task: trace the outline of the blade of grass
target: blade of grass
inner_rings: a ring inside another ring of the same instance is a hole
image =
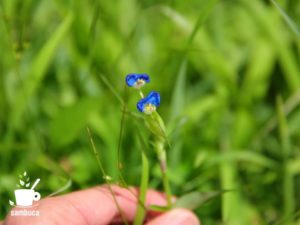
[[[279,95],[276,100],[277,111],[279,127],[279,134],[282,148],[283,166],[284,173],[283,178],[283,182],[282,186],[283,190],[283,218],[288,218],[292,216],[295,210],[295,204],[294,197],[295,199],[294,180],[293,176],[294,175],[289,172],[289,166],[288,162],[289,157],[291,154],[291,146],[288,127],[287,125],[287,121],[285,116],[282,98]]]
[[[253,142],[258,142],[264,138],[278,126],[278,121],[277,116],[275,113],[273,116],[269,118],[269,119],[265,124],[257,133],[253,139]],[[295,93],[287,99],[283,106],[284,111],[285,115],[286,116],[290,115],[300,104],[300,91],[298,91]]]
[[[99,75],[99,76],[102,81],[109,89],[115,96],[119,101],[120,103],[124,104],[123,100],[119,94],[110,82],[104,75],[100,74]]]
[[[128,91],[128,89],[125,84],[124,87],[124,98],[121,113],[120,129],[119,134],[118,142],[117,157],[117,167],[119,170],[120,175],[122,176],[121,170],[123,166],[122,167],[121,156],[121,148],[122,144],[123,134],[125,123],[125,114],[127,110]],[[123,178],[122,180],[124,180]]]
[[[268,38],[272,43],[279,57],[280,62],[280,66],[282,67],[284,77],[291,91],[295,92],[299,89],[300,85],[300,80],[299,76],[300,72],[299,64],[296,58],[293,53],[292,49],[289,47],[290,43],[289,39],[280,28],[282,28],[278,22],[277,18],[271,13],[267,10],[265,10],[263,3],[256,3],[253,1],[242,0],[242,4],[249,8],[249,15],[257,15],[252,19],[255,19],[257,24],[262,28]]]
[[[211,169],[209,168],[214,167],[219,164],[220,164],[225,161],[228,162],[243,162],[243,164],[253,164],[263,168],[273,169],[273,170],[277,168],[278,164],[277,165],[276,161],[264,156],[261,154],[257,153],[254,151],[249,149],[245,150],[239,150],[233,150],[232,152],[224,153],[220,156],[219,154],[211,156],[209,160],[206,161],[203,169]]]
[[[184,208],[192,210],[194,210],[200,207],[204,204],[213,199],[229,191],[227,190],[222,190],[220,191],[200,192],[196,191],[188,193],[183,195],[177,199],[174,207],[180,208]]]
[[[181,63],[179,69],[172,96],[170,116],[170,119],[171,121],[177,118],[181,113],[183,109],[185,96],[185,85],[186,81],[187,65],[187,59],[185,56]]]
[[[199,26],[196,22],[196,26],[193,27],[188,19],[184,16],[170,7],[164,6],[161,9],[162,13],[168,17],[179,29],[187,35],[188,40],[193,41],[195,38],[195,42],[200,49],[216,49],[214,45],[211,40],[211,37],[208,36],[207,32],[202,32],[196,35],[196,31],[198,31],[201,25],[206,17],[201,18],[202,16],[198,20]],[[213,51],[214,54],[205,54],[205,57],[198,55],[202,58],[196,57],[195,67],[199,64],[199,60],[202,60],[209,65],[214,72],[215,72],[216,76],[220,76],[223,80],[224,78],[227,84],[235,87],[236,77],[236,72],[225,57],[217,51]],[[203,10],[205,16],[209,9],[212,10],[214,3],[210,6]],[[212,1],[216,4],[218,2]],[[189,43],[189,41],[186,42]]]
[[[184,108],[185,102],[185,96],[186,88],[185,90],[186,83],[187,65],[187,61],[188,61],[186,56],[183,56],[183,59],[179,68],[175,85],[172,96],[170,116],[170,123],[168,124],[172,124],[172,121],[176,121],[177,117],[180,116]],[[173,135],[173,143],[172,154],[170,154],[170,165],[173,169],[174,168],[178,165],[181,158],[182,150],[182,144],[181,131],[177,129],[178,130],[174,130]],[[168,125],[171,126],[173,125]]]
[[[298,38],[300,38],[300,30],[298,26],[297,25],[283,9],[275,0],[270,0],[272,3],[277,9],[280,13],[281,15],[288,25]]]
[[[245,210],[243,206],[243,202],[238,192],[232,192],[222,196],[222,221],[226,224],[236,225],[243,224],[248,224],[247,217],[245,217]],[[221,190],[239,190],[239,183],[237,177],[237,165],[226,160],[225,160],[220,164],[220,168]],[[231,133],[230,131],[232,127],[232,121],[230,120],[231,112],[225,108],[220,112],[224,115],[221,122],[222,127],[221,132],[219,139],[219,143],[220,147],[221,155],[227,154],[232,152]]]
[[[197,33],[211,12],[218,1],[219,0],[212,0],[214,1],[209,1],[199,13],[199,16],[196,23],[193,28],[188,38],[187,42],[181,62],[177,76],[172,96],[172,99],[170,115],[170,121],[174,121],[182,112],[184,108],[185,102],[186,89],[187,69],[188,59],[186,53],[190,47]],[[181,157],[182,151],[182,138],[180,138],[182,134],[180,130],[175,130],[173,134],[174,138],[172,153],[170,156],[170,160],[171,166],[176,167],[179,163]],[[188,24],[188,22],[185,22],[185,18],[183,17],[174,10],[172,11],[170,8],[170,15],[173,15],[173,21],[181,21]],[[164,9],[168,11],[168,7]]]
[[[50,197],[57,195],[63,192],[69,188],[70,188],[72,184],[72,180],[71,179],[67,180],[67,181],[65,185],[61,187],[57,190],[46,196],[47,198]]]
[[[199,13],[200,15],[189,38],[187,44],[187,49],[191,45],[198,31],[201,27],[211,12],[215,6],[219,1],[220,0],[211,0],[213,1],[208,1],[202,9],[200,13]]]

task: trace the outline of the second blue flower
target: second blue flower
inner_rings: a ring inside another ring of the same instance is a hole
[[[160,94],[158,92],[152,91],[146,96],[146,97],[138,101],[137,106],[138,110],[147,114],[151,114],[152,112],[156,111],[156,107],[160,105]]]

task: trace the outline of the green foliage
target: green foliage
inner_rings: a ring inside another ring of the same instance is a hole
[[[300,62],[300,42],[299,38],[300,16],[300,2],[295,0],[241,0],[231,1],[183,0],[163,1],[156,0],[78,1],[69,0],[59,1],[16,0],[12,1],[0,1],[0,47],[2,55],[0,65],[0,220],[4,217],[10,208],[8,200],[13,198],[13,191],[21,173],[27,171],[32,180],[41,178],[38,188],[43,197],[59,190],[72,180],[72,185],[68,191],[89,187],[106,181],[99,173],[97,161],[92,153],[86,128],[90,128],[106,174],[110,177],[112,183],[118,182],[120,171],[128,185],[140,186],[141,178],[144,186],[149,162],[149,187],[164,190],[156,156],[153,147],[155,140],[145,127],[143,115],[136,110],[136,90],[124,90],[124,78],[127,73],[148,73],[151,77],[151,85],[145,86],[145,94],[153,89],[160,92],[162,101],[158,111],[161,118],[153,114],[159,123],[148,122],[148,129],[164,139],[167,151],[171,189],[178,198],[186,193],[211,193],[215,190],[230,190],[195,209],[203,224],[299,224],[300,172]],[[142,157],[139,135],[146,141]],[[165,207],[151,206],[157,210],[165,211]]]
[[[192,210],[194,210],[201,206],[205,203],[212,199],[214,199],[218,196],[222,194],[225,194],[225,191],[212,191],[210,192],[203,193],[199,192],[194,192],[188,193],[182,196],[178,199],[176,200],[175,207],[182,208],[186,208]]]

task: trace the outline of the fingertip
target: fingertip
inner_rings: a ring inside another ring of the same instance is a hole
[[[170,224],[175,225],[200,225],[200,222],[196,215],[191,211],[190,210],[178,208],[179,209],[174,209],[161,215],[147,223],[146,225],[166,225]]]
[[[167,202],[165,194],[162,193],[152,189],[150,189],[147,191],[146,198],[146,205],[147,207],[151,205],[167,206]]]

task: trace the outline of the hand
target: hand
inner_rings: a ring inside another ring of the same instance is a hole
[[[30,210],[38,210],[40,215],[36,217],[30,216],[12,216],[9,214],[3,223],[3,225],[36,225],[40,224],[47,225],[63,225],[67,224],[72,225],[95,225],[122,224],[122,220],[111,193],[109,190],[108,186],[102,186],[67,194],[62,196],[46,198],[39,201],[37,205],[27,209]],[[174,209],[163,214],[151,211],[147,211],[146,225],[199,225],[200,223],[195,215],[191,211],[184,209]],[[133,188],[129,190],[116,186],[112,186],[113,192],[115,193],[116,199],[126,219],[130,222],[134,220],[137,204],[137,190]],[[146,200],[146,208],[150,205],[166,205],[166,201],[164,195],[158,192],[152,190],[148,190]]]

